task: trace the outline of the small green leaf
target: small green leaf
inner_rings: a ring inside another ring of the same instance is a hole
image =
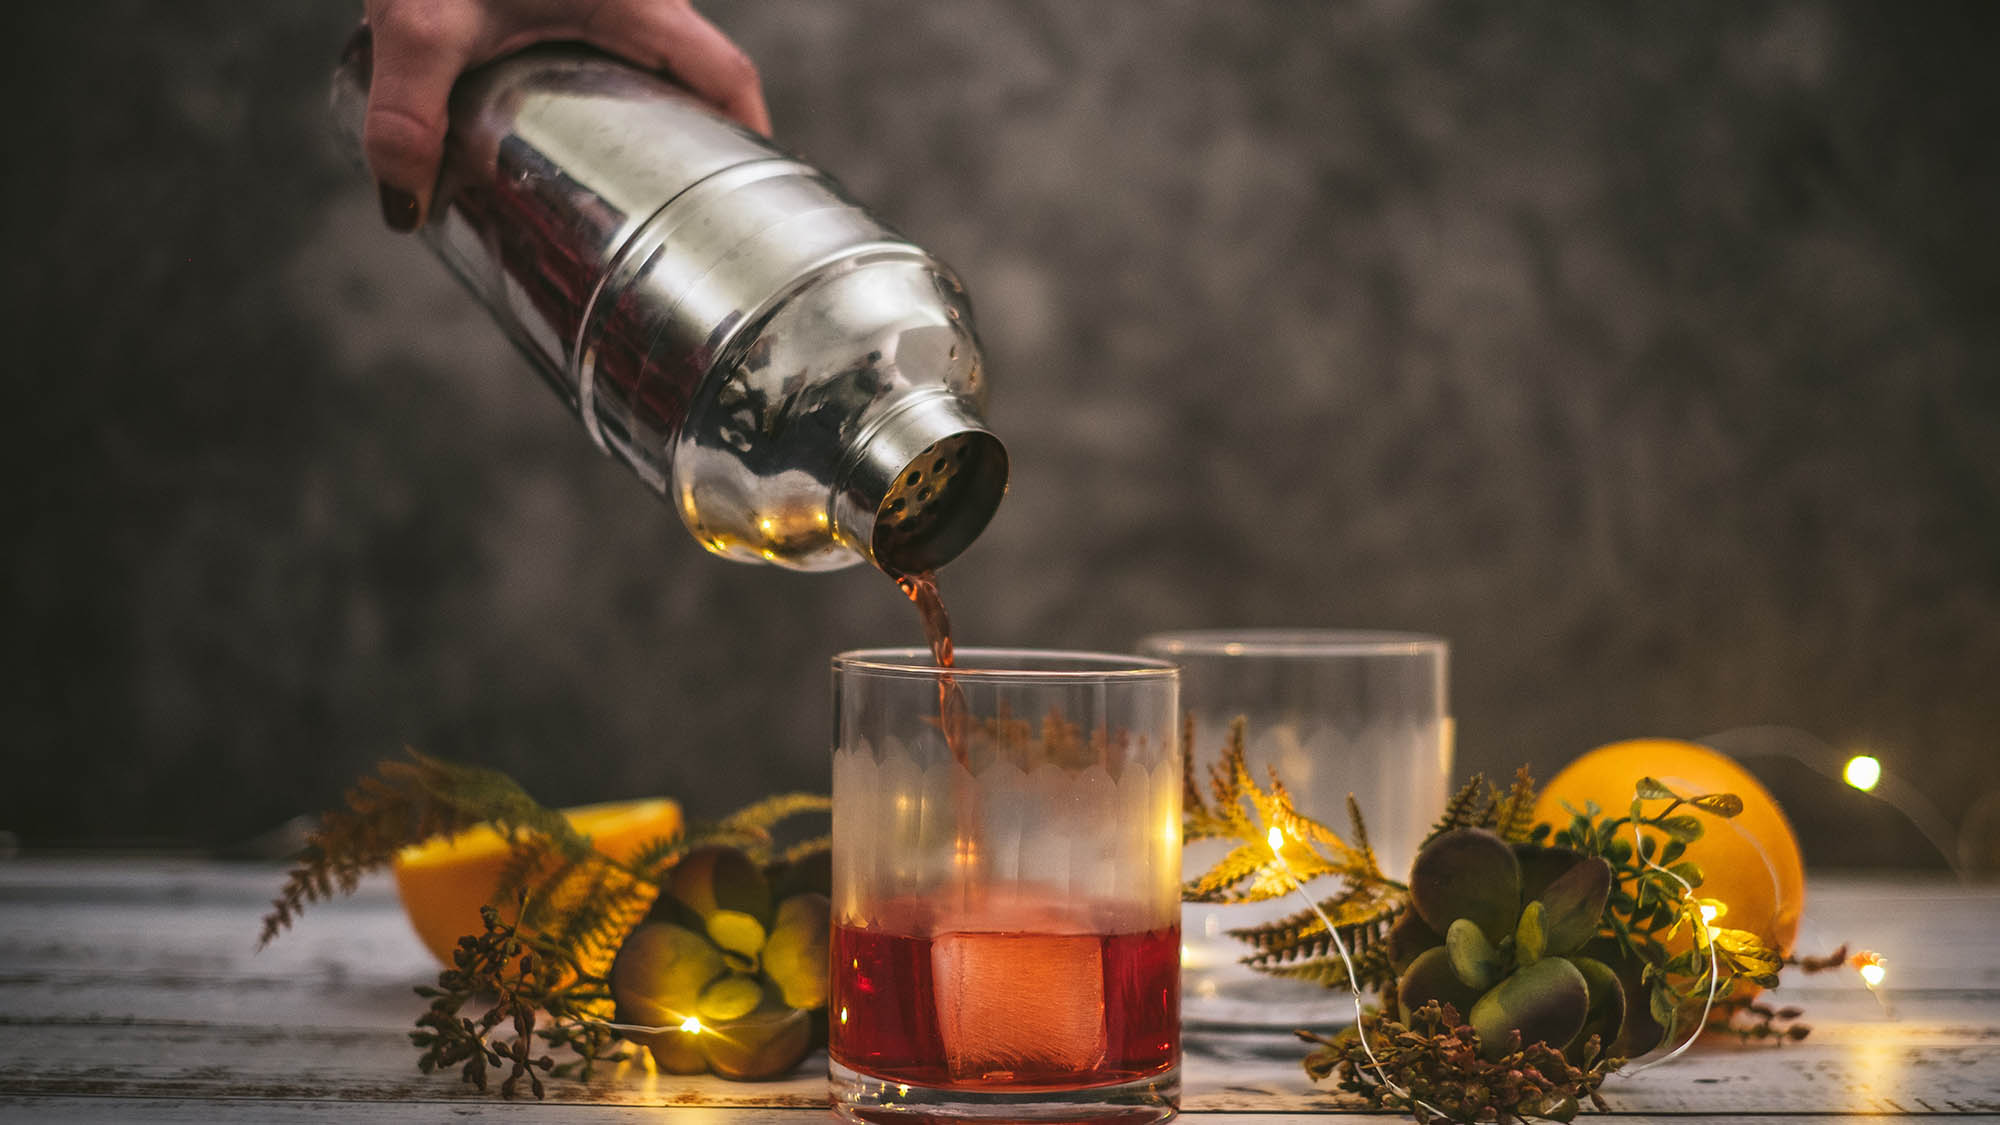
[[[1635,793],[1640,799],[1651,800],[1679,800],[1680,796],[1660,781],[1650,776],[1641,778],[1635,785]]]
[[[1702,885],[1704,878],[1704,872],[1698,864],[1692,861],[1682,861],[1665,868],[1672,874],[1687,882],[1691,887],[1698,887]]]
[[[1743,811],[1744,805],[1741,799],[1734,794],[1726,793],[1704,795],[1691,799],[1688,803],[1702,810],[1723,818],[1732,818]]]
[[[1531,966],[1541,959],[1547,947],[1547,933],[1545,923],[1545,910],[1542,903],[1538,900],[1530,902],[1521,912],[1515,931],[1515,954],[1516,964],[1521,967]]]
[[[1677,815],[1661,818],[1651,823],[1676,841],[1686,843],[1700,838],[1704,830],[1700,820],[1690,815]]]
[[[1660,1025],[1670,1035],[1674,1024],[1678,1006],[1671,988],[1662,982],[1655,985],[1649,999],[1649,1011],[1654,1021]]]
[[[1671,864],[1680,858],[1685,853],[1685,843],[1677,840],[1670,840],[1661,851],[1657,861],[1663,864]]]

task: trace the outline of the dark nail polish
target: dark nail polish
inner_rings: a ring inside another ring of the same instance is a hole
[[[413,195],[382,182],[379,186],[381,208],[385,222],[393,230],[406,233],[415,230],[418,225],[420,216],[418,202]]]

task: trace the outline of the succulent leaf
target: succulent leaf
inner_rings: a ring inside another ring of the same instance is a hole
[[[701,1019],[712,1023],[738,1019],[755,1010],[764,1001],[763,988],[754,978],[739,974],[729,974],[713,982],[704,989],[699,999],[696,1010]]]
[[[733,952],[753,961],[766,942],[768,935],[763,924],[756,917],[744,912],[727,909],[718,909],[707,915],[706,931],[710,939],[724,951]]]
[[[1609,1051],[1620,1038],[1626,1016],[1626,998],[1624,989],[1616,973],[1602,962],[1590,957],[1574,956],[1568,958],[1584,979],[1589,994],[1584,1024],[1572,1041],[1571,1048],[1579,1047],[1593,1034],[1598,1035],[1601,1051]]]
[[[762,925],[770,917],[772,903],[769,882],[758,864],[739,849],[723,846],[706,846],[689,851],[673,868],[668,876],[667,891],[705,918],[720,910],[731,910],[750,915]]]
[[[1514,952],[1517,965],[1525,968],[1541,960],[1547,950],[1548,943],[1546,933],[1545,910],[1540,901],[1530,901],[1522,912],[1516,926]]]
[[[828,944],[830,928],[830,905],[827,897],[812,891],[786,898],[778,907],[772,932],[762,954],[763,971],[781,991],[785,1002],[792,1007],[814,1010],[825,1003],[828,987]]]
[[[1388,939],[1391,964],[1400,974],[1422,953],[1441,944],[1443,940],[1423,919],[1415,909],[1404,911],[1390,930]]]
[[[1552,954],[1563,955],[1580,948],[1598,933],[1603,912],[1611,890],[1612,868],[1603,858],[1591,857],[1577,863],[1550,884],[1537,898],[1545,913],[1546,951]]]
[[[1522,869],[1522,898],[1524,902],[1542,898],[1545,891],[1554,881],[1586,858],[1585,854],[1570,848],[1527,845],[1515,845],[1515,852]]]
[[[1481,993],[1496,984],[1504,973],[1500,955],[1476,924],[1469,919],[1462,918],[1454,921],[1446,933],[1445,946],[1454,973],[1465,986]]]
[[[1398,982],[1397,1001],[1404,1013],[1413,1012],[1426,1003],[1435,1001],[1442,1005],[1448,1004],[1462,1012],[1470,1010],[1480,997],[1480,992],[1465,985],[1454,971],[1447,948],[1441,946],[1430,949],[1418,956],[1403,973]]]
[[[1566,959],[1550,957],[1523,968],[1486,993],[1473,1006],[1467,1019],[1479,1037],[1482,1052],[1489,1060],[1507,1053],[1509,1033],[1519,1030],[1523,1046],[1537,1041],[1560,1048],[1572,1039],[1585,1022],[1589,1001],[1588,986],[1578,969]]]
[[[676,1025],[693,1012],[704,989],[726,971],[721,953],[702,935],[671,923],[649,922],[638,926],[622,945],[609,976],[619,1022],[652,1026]]]
[[[1434,931],[1444,932],[1458,918],[1470,918],[1496,947],[1511,935],[1520,912],[1521,866],[1511,846],[1489,830],[1460,827],[1436,837],[1418,853],[1411,870],[1410,891],[1416,910]]]

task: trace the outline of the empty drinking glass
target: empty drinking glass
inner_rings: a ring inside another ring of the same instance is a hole
[[[1366,818],[1371,840],[1383,870],[1398,881],[1406,877],[1414,852],[1446,801],[1453,756],[1453,732],[1447,706],[1447,644],[1441,638],[1404,633],[1327,630],[1234,629],[1158,633],[1140,640],[1140,651],[1180,665],[1183,707],[1195,718],[1192,753],[1199,768],[1219,757],[1234,718],[1247,719],[1247,762],[1261,785],[1273,766],[1305,813],[1346,834],[1346,798],[1353,793]],[[1268,1026],[1323,1022],[1340,1011],[1320,985],[1255,975],[1237,961],[1249,949],[1226,934],[1304,907],[1296,896],[1260,904],[1235,906],[1187,905],[1183,918],[1186,937],[1185,1010],[1189,1023]],[[1207,869],[1229,845],[1205,840],[1190,846],[1184,862],[1191,877]]]

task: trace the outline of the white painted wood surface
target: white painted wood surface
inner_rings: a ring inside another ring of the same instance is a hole
[[[187,862],[18,859],[0,863],[0,1121],[443,1121],[538,1112],[532,1099],[510,1104],[416,1069],[405,1033],[423,1005],[410,989],[435,973],[383,880],[369,883],[353,898],[311,909],[299,927],[260,953],[253,951],[258,918],[283,877],[274,867]],[[2000,1122],[2000,886],[1965,888],[1919,878],[1815,878],[1800,946],[1815,953],[1845,942],[1879,951],[1890,967],[1882,1002],[1846,971],[1790,980],[1778,998],[1805,1007],[1811,1038],[1782,1046],[1712,1039],[1671,1065],[1607,1083],[1604,1093],[1619,1121],[1714,1119],[1783,1114],[1791,1123],[1860,1115],[1987,1115]],[[633,1066],[583,1085],[553,1079],[543,1110],[578,1122],[659,1120],[662,1105],[691,1125],[787,1125],[827,1119],[821,1056],[787,1081],[748,1084],[648,1074]],[[1287,1035],[1193,1031],[1187,1035],[1184,1110],[1206,1122],[1246,1125],[1288,1115],[1359,1116],[1357,1101],[1311,1087],[1298,1065],[1304,1047]]]

